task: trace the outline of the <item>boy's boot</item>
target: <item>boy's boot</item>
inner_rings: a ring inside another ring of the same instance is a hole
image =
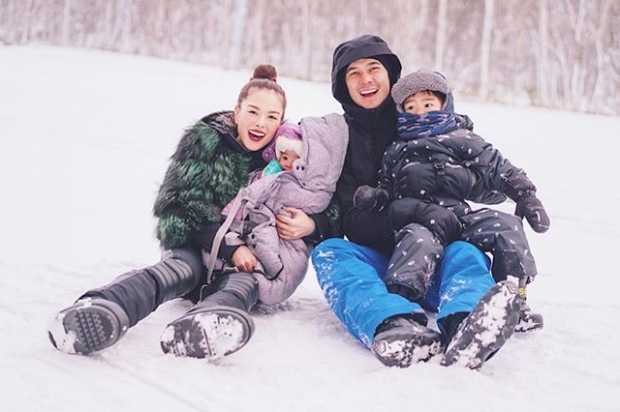
[[[440,352],[441,348],[440,334],[434,330],[426,327],[426,316],[418,314],[400,315],[391,317],[385,320],[377,327],[371,347],[372,352],[383,364],[390,367],[394,366],[402,368],[408,367],[413,363],[429,360],[434,355]]]
[[[253,320],[249,314],[250,309],[256,304],[258,293],[258,283],[252,274],[241,272],[221,274],[207,293],[211,293],[204,298],[192,309],[180,318],[169,324],[164,331],[160,339],[161,347],[165,353],[172,353],[177,356],[200,358],[214,360],[230,354],[239,350],[247,343],[253,334],[255,328]]]
[[[532,312],[526,301],[527,299],[526,286],[520,284],[518,294],[520,306],[519,320],[515,328],[515,332],[528,332],[538,330],[543,328],[544,324],[543,316],[540,313]]]
[[[510,281],[501,281],[495,285],[487,292],[469,315],[459,324],[448,343],[441,365],[448,366],[457,364],[473,369],[478,369],[500,349],[515,330],[519,317],[520,306],[516,284]]]
[[[117,342],[127,330],[156,309],[163,302],[183,296],[197,286],[203,279],[205,273],[198,254],[192,254],[182,249],[171,250],[168,257],[152,266],[129,272],[119,276],[106,286],[88,291],[74,304],[55,315],[48,328],[48,337],[55,347],[65,353],[86,355],[106,348]]]
[[[110,346],[119,340],[126,332],[129,326],[129,320],[125,311],[116,303],[104,299],[87,297],[79,300],[73,305],[59,312],[53,319],[48,328],[48,336],[52,344],[59,350],[65,353],[86,355]]]

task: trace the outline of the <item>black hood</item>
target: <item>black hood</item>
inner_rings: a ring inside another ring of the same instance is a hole
[[[385,41],[380,37],[373,35],[363,35],[340,44],[334,51],[331,76],[332,84],[332,93],[335,99],[344,105],[354,104],[348,92],[344,79],[345,71],[349,64],[359,59],[368,58],[374,58],[380,61],[384,66],[388,72],[391,86],[399,79],[401,73],[402,67],[401,63],[397,56],[392,52]]]

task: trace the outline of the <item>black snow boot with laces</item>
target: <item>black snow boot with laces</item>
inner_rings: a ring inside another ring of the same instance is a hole
[[[446,331],[446,335],[452,335],[448,342],[441,364],[442,366],[460,365],[472,369],[478,369],[501,348],[514,332],[519,318],[520,305],[517,292],[517,285],[511,281],[501,281],[492,287],[483,297],[471,313],[458,324],[455,331]]]
[[[371,347],[372,352],[385,366],[405,368],[414,363],[428,360],[441,351],[441,338],[438,332],[426,326],[426,317],[412,314],[394,316],[385,320],[377,327]]]

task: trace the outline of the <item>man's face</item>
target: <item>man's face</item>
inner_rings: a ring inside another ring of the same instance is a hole
[[[372,109],[376,108],[384,102],[389,95],[390,89],[389,75],[385,67],[378,60],[370,58],[366,58],[357,60],[349,64],[345,72],[345,81],[350,96],[354,103],[366,109]]]

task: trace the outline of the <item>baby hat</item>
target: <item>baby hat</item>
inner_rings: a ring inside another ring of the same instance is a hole
[[[301,157],[303,153],[302,137],[299,125],[284,123],[286,124],[281,125],[276,132],[275,156],[279,160],[282,153],[288,150],[291,150]]]
[[[283,149],[279,149],[283,145],[287,145],[291,144],[297,148],[292,149],[301,156],[302,152],[303,152],[301,140],[301,133],[299,125],[290,123],[284,123],[278,128],[272,141],[262,152],[262,156],[266,163],[275,159],[279,159],[281,151],[291,149],[291,147],[287,147]],[[281,139],[280,146],[276,146]],[[297,141],[297,143],[291,143],[291,141]],[[285,144],[284,140],[288,140]]]
[[[412,95],[420,91],[427,90],[442,93],[446,98],[444,98],[444,107],[447,98],[450,94],[451,90],[445,77],[438,72],[422,71],[416,71],[405,76],[398,80],[392,89],[391,94],[399,113],[404,113],[403,106],[406,99]]]

